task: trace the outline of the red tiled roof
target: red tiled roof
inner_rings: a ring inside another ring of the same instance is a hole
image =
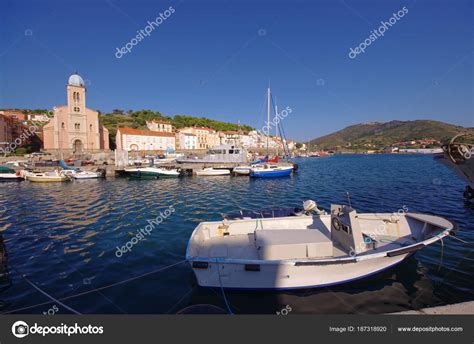
[[[138,129],[128,128],[118,128],[118,131],[120,131],[121,135],[127,134],[128,135],[150,136],[171,137],[175,137],[174,133],[165,132],[161,132],[147,131]]]

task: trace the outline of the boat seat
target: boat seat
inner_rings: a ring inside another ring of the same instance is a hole
[[[333,244],[331,239],[318,230],[290,230],[283,229],[279,230],[256,230],[256,242],[259,258],[263,260],[303,259],[308,258],[320,258],[333,256]]]

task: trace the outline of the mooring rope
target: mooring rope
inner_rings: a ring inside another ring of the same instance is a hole
[[[143,274],[139,276],[134,277],[118,282],[100,287],[80,293],[60,298],[49,302],[45,302],[31,306],[25,307],[2,313],[3,314],[8,314],[30,309],[49,304],[59,301],[63,301],[75,298],[113,287],[135,280],[139,279],[143,277],[157,273],[180,264],[187,261],[183,260],[178,262],[177,262],[168,266],[149,272]],[[12,269],[16,271],[13,267]],[[70,309],[67,306],[65,307]]]
[[[218,258],[216,258],[216,261],[218,273],[219,281],[222,295],[229,314],[232,315],[233,315],[233,313],[227,299],[222,283],[221,278],[219,265],[218,260]]]
[[[11,268],[14,270],[30,285],[39,292],[47,297],[54,302],[58,303],[60,305],[66,309],[77,315],[81,315],[81,313],[70,307],[65,304],[56,298],[46,292],[36,285],[31,281],[23,274],[14,268]]]

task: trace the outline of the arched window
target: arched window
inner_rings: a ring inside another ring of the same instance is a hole
[[[90,124],[90,132],[94,131],[93,130],[93,126],[94,125]]]
[[[66,123],[62,122],[61,127],[63,130],[65,128],[65,124]]]

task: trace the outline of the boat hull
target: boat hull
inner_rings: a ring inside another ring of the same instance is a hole
[[[98,173],[92,173],[90,174],[75,174],[71,176],[75,179],[81,180],[79,179],[95,179],[102,178],[102,175]]]
[[[215,170],[211,171],[196,171],[196,175],[199,176],[217,176],[230,175],[230,171],[228,170]]]
[[[19,173],[0,173],[0,182],[8,182],[19,181],[23,180],[23,179]]]
[[[179,172],[177,171],[169,170],[154,168],[145,168],[141,169],[131,169],[125,170],[126,174],[133,178],[140,179],[148,179],[169,178],[174,178],[179,177]]]
[[[250,175],[251,177],[260,178],[266,178],[283,177],[291,175],[293,169],[291,168],[284,168],[286,169],[270,170],[272,169],[264,170],[252,170],[250,171]]]
[[[65,182],[69,179],[65,176],[52,177],[34,176],[27,176],[26,178],[28,181],[42,183]]]
[[[259,265],[256,261],[251,264],[219,262],[208,262],[207,268],[195,268],[200,265],[190,262],[198,282],[199,286],[234,289],[259,290],[282,290],[312,288],[322,287],[346,283],[367,277],[376,274],[392,267],[402,262],[410,253],[392,257],[383,257],[361,261],[321,263],[315,262],[311,265],[285,264],[263,262]]]

